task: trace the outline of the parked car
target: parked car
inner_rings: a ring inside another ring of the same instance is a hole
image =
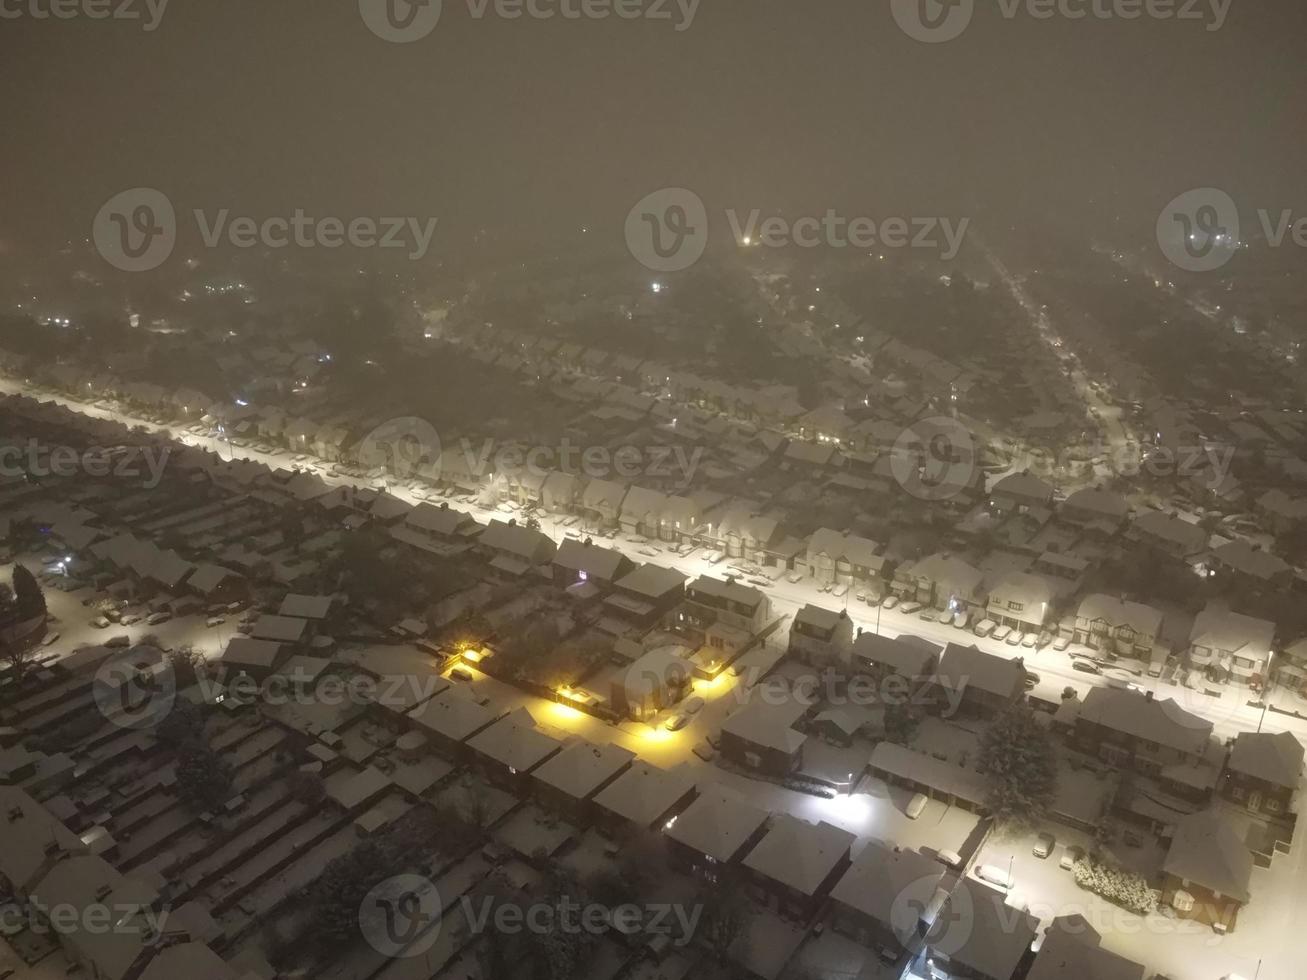
[[[945,849],[937,852],[938,859],[947,866],[955,870],[961,870],[963,866],[963,860],[960,854],[955,851]]]
[[[897,605],[899,600],[897,595],[890,594],[885,597],[881,603],[881,608],[886,609],[893,609]]]
[[[1083,849],[1078,846],[1070,845],[1063,850],[1060,862],[1061,869],[1066,870],[1070,870],[1076,862],[1082,859],[1084,855]]]
[[[1024,633],[1015,630],[1006,637],[1004,642],[1010,646],[1018,646],[1024,641]]]
[[[900,604],[898,609],[902,612],[909,615],[918,612],[922,607],[921,603],[914,601],[908,601]]]
[[[962,629],[966,629],[970,620],[970,615],[969,611],[961,611],[954,614],[952,620],[952,624],[955,628]]]
[[[41,644],[44,648],[52,645],[60,639],[61,634],[58,631],[47,633],[45,637],[42,639]]]
[[[705,744],[697,744],[692,751],[697,757],[706,762],[710,762],[715,759],[717,752],[711,745]]]
[[[1071,639],[1064,637],[1059,637],[1054,640],[1052,646],[1055,651],[1059,652],[1063,652],[1067,650],[1071,643]]]
[[[997,625],[990,636],[997,641],[1005,641],[1013,632],[1011,627],[1004,625]]]
[[[121,625],[133,625],[140,622],[143,618],[140,614],[134,613],[122,616],[120,620]]]
[[[987,619],[983,619],[975,625],[974,630],[975,635],[983,638],[988,636],[995,632],[997,625],[994,621]]]
[[[1037,834],[1037,840],[1032,850],[1032,854],[1036,857],[1042,859],[1047,859],[1053,851],[1056,845],[1055,839],[1052,834],[1044,833]]]
[[[472,682],[475,678],[470,671],[463,667],[456,667],[450,670],[449,675],[450,679],[466,682]]]
[[[126,634],[118,634],[106,641],[105,646],[111,648],[122,648],[130,646],[131,642],[130,637]]]
[[[99,616],[91,621],[91,625],[97,629],[107,629],[110,625],[109,620],[104,616]]]
[[[805,576],[798,571],[787,576],[787,581],[792,584],[796,584],[802,581]]]
[[[924,810],[927,803],[927,797],[919,793],[914,795],[908,804],[905,811],[907,816],[911,819],[917,819]]]
[[[1008,891],[1012,889],[1014,882],[1007,870],[994,865],[984,864],[973,869],[973,873],[977,879]]]
[[[671,716],[665,723],[665,728],[669,731],[675,732],[685,727],[689,720],[688,714],[678,713]]]
[[[702,698],[698,696],[692,696],[685,701],[682,705],[683,711],[689,715],[697,714],[704,706],[704,702]]]
[[[1028,648],[1035,648],[1038,640],[1038,634],[1032,633],[1026,633],[1021,640],[1021,646]]]
[[[722,561],[725,557],[723,553],[719,551],[714,551],[705,556],[705,560],[710,564],[716,565]]]
[[[835,598],[843,598],[849,592],[849,586],[846,584],[841,584],[833,587],[831,594]]]
[[[222,624],[226,621],[224,616],[211,616],[205,621],[206,628],[214,628]]]
[[[160,625],[169,621],[173,618],[172,613],[167,611],[161,611],[152,614],[146,618],[146,624],[152,626]]]

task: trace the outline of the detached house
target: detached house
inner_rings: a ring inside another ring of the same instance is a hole
[[[778,776],[786,776],[802,766],[802,751],[808,736],[792,727],[808,712],[809,706],[797,700],[791,700],[781,704],[770,704],[760,701],[750,703],[727,719],[722,725],[720,749],[723,755],[738,765]]]
[[[552,566],[554,581],[561,589],[585,582],[604,587],[608,586],[634,569],[634,563],[620,552],[596,545],[591,542],[566,539],[553,557]]]
[[[986,608],[987,618],[1001,625],[1005,625],[1020,631],[1037,633],[1043,629],[1056,593],[1049,581],[1040,575],[1023,572],[1009,572],[1001,577],[990,591]]]
[[[1220,933],[1234,931],[1240,909],[1249,901],[1253,862],[1252,854],[1229,822],[1214,809],[1207,809],[1180,819],[1163,865],[1163,903],[1172,907],[1180,917],[1201,921]]]
[[[1121,494],[1101,489],[1085,488],[1071,494],[1061,506],[1058,513],[1062,520],[1089,529],[1100,531],[1106,536],[1114,535],[1125,523],[1129,514],[1129,504]]]
[[[673,864],[685,868],[714,883],[721,883],[723,874],[733,867],[762,837],[768,825],[769,814],[720,784],[712,784],[702,787],[699,797],[672,821],[665,831]]]
[[[520,576],[535,567],[549,562],[554,557],[555,547],[553,541],[540,531],[510,522],[491,521],[477,540],[477,545],[491,555],[491,567],[513,576]]]
[[[850,868],[834,887],[831,893],[833,907],[832,924],[835,930],[864,946],[894,953],[905,951],[904,939],[915,938],[926,923],[900,921],[905,898],[916,899],[923,914],[942,899],[940,888],[946,868],[936,860],[912,849],[894,849],[874,839],[866,844]]]
[[[1000,514],[1023,513],[1032,508],[1047,508],[1051,505],[1055,489],[1043,480],[1027,472],[1011,473],[997,482],[991,489],[989,495],[991,509]]]
[[[1206,530],[1196,524],[1156,511],[1148,511],[1135,518],[1127,533],[1127,537],[1177,559],[1184,559],[1201,554],[1207,549],[1209,536]]]
[[[755,636],[771,619],[771,604],[766,594],[755,588],[740,585],[731,580],[723,581],[702,575],[688,584],[685,590],[686,609],[699,626],[721,622]]]

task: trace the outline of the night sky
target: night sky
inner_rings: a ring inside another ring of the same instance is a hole
[[[435,31],[412,44],[386,43],[368,30],[354,0],[172,0],[152,33],[138,20],[33,20],[29,0],[3,0],[17,18],[0,20],[5,145],[0,236],[9,255],[35,255],[87,230],[100,204],[125,187],[157,186],[183,210],[225,208],[257,216],[305,210],[343,215],[438,215],[446,247],[479,228],[526,243],[563,235],[584,224],[619,241],[627,209],[648,191],[674,184],[695,189],[712,208],[915,214],[980,214],[1069,224],[1135,213],[1146,230],[1165,201],[1192,186],[1224,187],[1246,208],[1307,209],[1304,186],[1307,8],[1300,0],[1233,0],[1218,31],[1210,0],[1194,5],[1200,20],[1039,20],[1024,10],[1007,20],[996,0],[981,0],[969,29],[947,44],[922,44],[900,31],[885,0],[703,0],[686,30],[675,30],[682,13],[669,4],[670,21],[473,19],[466,0],[447,0]]]

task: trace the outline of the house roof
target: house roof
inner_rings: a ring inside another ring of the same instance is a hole
[[[1265,659],[1269,654],[1274,638],[1275,624],[1269,621],[1234,612],[1214,599],[1196,616],[1190,634],[1190,643],[1194,645],[1257,659]]]
[[[1079,719],[1189,754],[1203,755],[1213,727],[1211,722],[1185,710],[1172,699],[1159,700],[1146,693],[1103,686],[1091,688],[1080,708]]]
[[[221,657],[222,664],[237,667],[273,668],[283,645],[279,642],[238,636],[229,641]]]
[[[1011,697],[1022,689],[1025,679],[1024,665],[1020,658],[1011,659],[995,655],[979,650],[974,644],[965,646],[949,642],[946,647],[936,671],[935,679],[937,683],[958,691],[971,687],[1004,697]]]
[[[1291,572],[1293,568],[1278,556],[1256,547],[1244,540],[1238,539],[1219,546],[1213,550],[1213,555],[1221,562],[1239,572],[1257,578],[1268,581]]]
[[[1125,498],[1119,493],[1095,488],[1083,488],[1070,494],[1062,507],[1092,513],[1105,518],[1123,520],[1128,515],[1129,505]]]
[[[637,568],[617,581],[616,585],[625,590],[631,591],[650,598],[657,599],[676,589],[681,588],[687,580],[687,576],[675,569],[648,563]]]
[[[915,578],[921,578],[953,588],[964,597],[973,597],[978,593],[984,577],[983,572],[957,557],[942,553],[936,553],[921,559],[904,569],[904,573]]]
[[[1278,734],[1245,732],[1238,734],[1227,762],[1227,768],[1256,778],[1275,785],[1296,790],[1301,781],[1304,758],[1304,746],[1291,732],[1282,732]]]
[[[762,592],[755,588],[721,580],[706,576],[701,576],[689,583],[686,590],[701,595],[720,599],[748,607],[753,608],[764,602],[766,597]]]
[[[599,806],[641,827],[649,827],[659,820],[695,789],[695,779],[687,767],[681,766],[668,770],[661,769],[638,759],[630,768],[598,793],[594,800]]]
[[[229,578],[240,578],[240,574],[217,564],[204,563],[198,566],[187,581],[187,585],[202,594],[207,595]]]
[[[1128,626],[1137,633],[1154,636],[1160,633],[1163,617],[1162,611],[1146,604],[1128,601],[1100,593],[1085,596],[1077,611],[1077,616],[1090,622],[1101,621],[1113,628]]]
[[[1189,554],[1195,554],[1205,549],[1208,541],[1208,532],[1198,525],[1158,511],[1146,511],[1136,517],[1133,523],[1134,528],[1150,536],[1159,538],[1181,547]]]
[[[299,642],[303,637],[307,623],[304,619],[288,616],[263,614],[251,626],[250,637],[261,640],[269,640],[284,643]]]
[[[1249,887],[1253,865],[1252,854],[1230,824],[1215,809],[1208,809],[1180,818],[1176,825],[1175,834],[1163,865],[1163,872],[1246,903],[1250,896]]]
[[[45,862],[54,860],[44,852],[48,846],[57,846],[60,852],[70,854],[85,853],[87,849],[80,838],[27,793],[17,786],[0,785],[0,833],[4,836],[5,845],[0,851],[0,871],[17,889],[25,889]]]
[[[610,581],[614,578],[627,560],[621,552],[568,538],[561,545],[553,560],[555,566],[578,572],[585,572],[588,578]]]
[[[917,851],[908,849],[893,849],[873,839],[867,843],[850,868],[841,878],[831,893],[833,899],[879,922],[893,926],[896,904],[902,895],[910,890],[919,890],[923,900],[928,902],[935,892],[947,869],[939,862]]]
[[[176,980],[181,977],[190,980],[236,980],[238,973],[234,970],[206,944],[201,942],[185,942],[166,947],[157,953],[141,975],[140,980]]]
[[[589,509],[610,509],[616,512],[620,506],[627,492],[627,488],[624,484],[592,478],[588,483],[582,493],[582,505]]]
[[[517,524],[492,520],[485,528],[479,539],[479,543],[491,549],[531,563],[546,558],[554,553],[555,545],[543,532]]]
[[[825,822],[813,824],[800,820],[787,813],[781,813],[774,818],[768,832],[743,861],[746,867],[808,896],[815,896],[823,883],[848,855],[856,835]]]
[[[1102,948],[1088,935],[1076,935],[1057,928],[1050,928],[1026,980],[1142,980],[1145,969],[1143,965]]]
[[[971,929],[959,930],[963,938],[961,948],[947,951],[949,961],[967,966],[978,975],[999,978],[1011,977],[1023,957],[1029,950],[1037,934],[1039,920],[1028,913],[1006,905],[1006,893],[971,878],[963,878],[957,885],[940,913],[941,921],[971,921]],[[951,940],[952,934],[946,932],[944,937]]]
[[[526,708],[519,708],[478,733],[468,741],[469,748],[520,773],[527,773],[560,750],[563,744],[538,730],[534,718]]]
[[[1046,504],[1053,496],[1054,488],[1043,480],[1027,472],[1011,473],[1000,480],[993,487],[990,493],[1008,495]]]
[[[847,612],[830,610],[811,604],[805,604],[796,615],[795,622],[803,622],[823,631],[831,630],[843,620],[847,619]]]
[[[455,694],[451,688],[430,699],[408,713],[408,717],[424,728],[453,741],[463,741],[490,724],[499,717],[498,713],[473,701],[465,695]]]
[[[1001,576],[990,591],[989,597],[990,601],[1008,602],[1013,601],[1023,604],[1025,611],[1032,611],[1038,606],[1042,606],[1045,614],[1056,593],[1048,579],[1041,575],[1020,571],[1009,571]]]
[[[905,677],[922,677],[929,668],[931,661],[937,658],[944,648],[918,637],[904,636],[893,638],[864,631],[854,642],[852,655],[876,665],[884,666]]]
[[[977,805],[984,805],[988,797],[989,787],[987,779],[973,769],[963,767],[888,741],[883,741],[875,745],[868,764],[874,769],[926,785]]]
[[[716,783],[708,787],[701,787],[701,794],[676,820],[666,832],[670,838],[721,863],[729,862],[745,844],[768,821],[768,813],[748,802],[733,791]]]
[[[788,700],[780,704],[769,704],[763,701],[753,701],[729,717],[722,725],[722,732],[730,734],[746,742],[792,755],[800,749],[807,740],[807,736],[791,727],[807,712],[809,705],[797,700]]]
[[[449,536],[457,534],[467,525],[475,525],[473,518],[464,512],[442,505],[438,507],[426,502],[421,502],[405,517],[405,525],[412,528],[441,536]]]
[[[561,792],[575,800],[587,799],[628,766],[635,758],[635,753],[611,743],[595,745],[582,740],[567,747],[543,764],[534,774],[540,782]]]

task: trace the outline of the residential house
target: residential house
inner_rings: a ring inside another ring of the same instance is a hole
[[[1294,530],[1307,521],[1307,499],[1291,496],[1281,489],[1276,488],[1267,491],[1256,500],[1254,510],[1271,530],[1277,534],[1283,534]]]
[[[927,937],[928,956],[947,976],[979,980],[1011,980],[1022,975],[1033,957],[1031,950],[1038,932],[1039,920],[1027,911],[1007,905],[1007,892],[965,876],[958,882],[940,910],[936,923],[969,922],[970,929],[950,929],[947,925],[931,930]]]
[[[826,584],[874,585],[878,589],[884,585],[883,576],[887,560],[879,554],[880,546],[870,539],[821,527],[809,537],[804,558],[808,573],[819,582]]]
[[[513,577],[521,576],[532,569],[550,562],[555,553],[556,547],[553,541],[540,531],[518,524],[514,521],[504,522],[492,520],[485,528],[477,540],[477,545],[491,555],[490,566]]]
[[[573,512],[576,508],[582,489],[582,479],[575,474],[558,471],[550,471],[541,484],[539,503],[547,512],[556,514]]]
[[[1209,676],[1232,680],[1241,684],[1261,685],[1267,677],[1276,625],[1269,621],[1233,612],[1223,603],[1212,599],[1195,619],[1190,635],[1189,662],[1193,668],[1204,672]]]
[[[589,525],[601,528],[614,528],[618,526],[620,516],[623,512],[623,502],[627,492],[626,484],[592,478],[586,485],[581,495],[579,509]]]
[[[886,782],[943,802],[946,806],[955,807],[977,814],[986,814],[989,785],[987,778],[975,769],[929,755],[886,740],[875,745],[866,767],[871,775]]]
[[[705,626],[720,621],[756,636],[771,619],[771,604],[767,595],[756,588],[740,585],[730,579],[724,581],[701,575],[687,585],[685,591],[685,603],[690,616],[697,624]]]
[[[1173,558],[1186,559],[1200,554],[1208,548],[1209,533],[1198,525],[1158,511],[1145,511],[1134,519],[1127,532],[1127,538],[1137,541]]]
[[[1151,661],[1154,649],[1161,635],[1164,615],[1160,610],[1146,604],[1128,601],[1099,593],[1094,593],[1085,597],[1076,611],[1073,641],[1108,654]]]
[[[774,817],[766,834],[742,861],[750,882],[749,894],[759,905],[804,924],[812,920],[841,876],[847,871],[851,863],[850,850],[856,838],[854,834],[825,822],[807,823],[785,812]]]
[[[538,729],[534,718],[526,708],[518,708],[476,733],[467,740],[467,749],[479,771],[492,783],[519,796],[526,796],[531,787],[530,779],[533,772],[563,749],[563,744]]]
[[[1101,947],[1098,936],[1081,917],[1072,925],[1058,926],[1072,917],[1056,919],[1046,931],[1045,937],[1026,980],[1144,980],[1144,966]]]
[[[738,502],[726,508],[715,520],[710,516],[704,525],[704,543],[731,558],[740,558],[767,566],[774,564],[776,558],[769,551],[778,533],[779,526],[776,519],[758,514],[754,503]]]
[[[563,541],[552,561],[554,582],[561,588],[567,588],[580,582],[588,582],[598,586],[607,587],[633,570],[635,566],[633,562],[620,552],[599,546],[588,540],[582,541],[568,539]]]
[[[681,655],[682,647],[664,646],[646,652],[627,667],[612,683],[610,703],[615,711],[635,721],[650,721],[660,712],[680,702],[690,690],[694,671],[693,665]]]
[[[55,864],[69,856],[88,852],[87,845],[60,820],[19,786],[0,784],[0,833],[3,833],[5,846],[0,849],[0,878],[12,894],[21,898],[28,896],[33,888]]]
[[[907,600],[916,601],[924,605],[940,609],[955,607],[960,611],[976,609],[983,605],[983,573],[960,558],[947,553],[937,553],[913,562],[905,563],[898,568],[894,580],[894,591]]]
[[[600,824],[609,835],[622,836],[663,827],[691,804],[697,794],[696,781],[688,766],[680,765],[668,771],[637,759],[629,768],[599,792],[594,798]]]
[[[916,945],[919,936],[925,933],[927,925],[921,918],[939,894],[946,868],[936,860],[914,849],[894,848],[872,838],[863,848],[848,870],[831,891],[833,929],[859,944],[895,956]],[[903,908],[914,898],[921,913],[914,922],[905,923],[902,919]]]
[[[537,796],[548,809],[561,815],[574,825],[585,826],[590,823],[594,812],[593,798],[628,769],[636,757],[633,752],[612,743],[597,745],[578,740],[549,759],[532,773]]]
[[[1212,734],[1212,723],[1184,709],[1172,699],[1157,700],[1152,693],[1103,686],[1091,688],[1073,719],[1075,747],[1119,768],[1134,769],[1158,777],[1174,767],[1200,767],[1206,759]]]
[[[677,570],[653,564],[644,564],[615,581],[613,591],[604,600],[605,611],[614,614],[638,627],[647,629],[666,618],[684,599],[686,576]]]
[[[669,495],[659,517],[658,538],[663,541],[681,543],[694,540],[703,521],[702,508],[696,497],[680,495]]]
[[[894,638],[868,632],[861,632],[854,641],[851,660],[855,667],[880,680],[890,676],[897,676],[909,682],[914,689],[926,679],[934,676],[944,647],[917,636],[904,635]]]
[[[1054,489],[1050,484],[1028,472],[1019,472],[1010,474],[996,482],[989,492],[990,508],[999,514],[1024,513],[1033,508],[1048,508],[1052,504]]]
[[[1123,495],[1112,491],[1094,488],[1082,488],[1069,495],[1058,510],[1058,516],[1063,520],[1089,530],[1096,530],[1109,537],[1115,534],[1125,523],[1129,515],[1129,504]]]
[[[1210,560],[1210,569],[1223,584],[1235,586],[1253,591],[1270,591],[1287,589],[1294,580],[1294,568],[1281,558],[1242,539],[1236,539],[1213,549]]]
[[[481,532],[481,526],[468,514],[449,507],[448,502],[437,506],[422,501],[404,518],[403,529],[431,540],[448,544],[466,543]]]
[[[666,508],[668,500],[666,495],[658,491],[632,485],[623,499],[619,515],[619,521],[623,532],[629,535],[640,535],[656,538],[660,533],[663,513]]]
[[[1253,862],[1252,854],[1227,819],[1214,809],[1206,809],[1179,819],[1163,865],[1162,903],[1172,907],[1180,917],[1197,920],[1211,926],[1218,934],[1234,931],[1240,909],[1249,901]]]
[[[848,664],[853,644],[853,623],[846,610],[836,612],[806,603],[796,615],[791,627],[789,645],[790,652],[804,662],[812,664]]]
[[[693,872],[715,884],[721,884],[724,876],[764,836],[769,820],[769,813],[748,802],[734,791],[717,782],[702,786],[700,794],[688,808],[675,817],[664,831],[673,865]]]
[[[1019,701],[1023,695],[1026,677],[1022,658],[1011,659],[987,653],[972,645],[948,643],[931,680],[933,702],[936,710],[957,712],[983,717],[993,717]]]
[[[224,676],[229,682],[242,674],[246,675],[260,683],[279,670],[291,653],[291,648],[282,643],[269,640],[238,636],[229,641],[219,661],[220,666],[227,672]]]
[[[1276,818],[1282,818],[1294,813],[1296,796],[1302,780],[1304,753],[1303,744],[1291,733],[1242,732],[1236,738],[1226,761],[1218,787],[1221,796],[1253,812]]]
[[[722,725],[720,736],[721,754],[736,764],[775,776],[785,776],[801,768],[803,747],[809,737],[792,727],[808,713],[810,706],[796,699],[777,704],[754,701],[734,713]]]
[[[990,590],[986,610],[986,617],[995,622],[1023,632],[1039,633],[1043,629],[1056,593],[1049,581],[1040,575],[1017,571],[1013,571],[1002,575]]]
[[[427,736],[438,753],[452,759],[459,760],[466,758],[469,753],[464,743],[502,716],[504,712],[479,704],[460,691],[450,688],[421,704],[407,713],[410,725]]]

